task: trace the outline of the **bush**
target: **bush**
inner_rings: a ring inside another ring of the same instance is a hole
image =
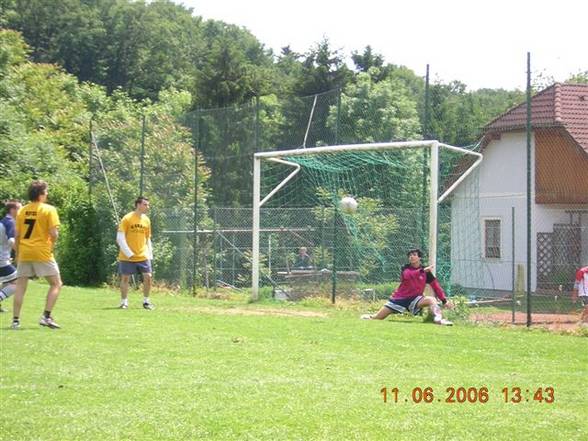
[[[468,305],[468,299],[464,296],[454,296],[449,299],[454,303],[454,309],[445,309],[443,313],[445,317],[449,320],[454,321],[468,321],[470,313],[470,309]]]
[[[97,285],[105,281],[102,249],[96,212],[90,203],[86,201],[69,201],[61,211],[60,215],[62,224],[57,252],[59,259],[60,271],[64,283],[70,285]]]

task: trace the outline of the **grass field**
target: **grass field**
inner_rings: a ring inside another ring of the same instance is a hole
[[[406,319],[375,322],[358,320],[357,311],[315,305],[248,304],[245,300],[204,300],[185,296],[153,295],[156,311],[141,310],[139,294],[133,293],[130,310],[117,310],[118,293],[107,289],[63,288],[54,316],[64,329],[54,331],[39,327],[37,321],[44,306],[45,286],[32,284],[21,316],[22,330],[9,331],[11,313],[0,314],[0,410],[0,440],[160,440],[164,439],[273,440],[584,440],[588,439],[588,338],[537,331],[467,325],[448,328]],[[488,403],[446,403],[447,387],[488,387]],[[433,387],[433,403],[412,403],[411,392],[415,387]],[[553,386],[556,400],[552,403],[532,401],[534,389]],[[504,403],[503,387],[521,387],[524,396],[520,404]],[[399,388],[398,403],[383,403],[381,388]]]

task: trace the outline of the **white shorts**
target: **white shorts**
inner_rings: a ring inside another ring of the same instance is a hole
[[[60,275],[59,269],[57,263],[54,261],[50,261],[46,262],[19,262],[17,268],[17,278],[43,277],[58,276]]]

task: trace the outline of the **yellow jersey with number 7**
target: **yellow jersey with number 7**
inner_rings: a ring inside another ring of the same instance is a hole
[[[49,234],[50,228],[59,227],[60,223],[56,208],[48,204],[37,202],[31,202],[20,209],[17,215],[16,224],[16,234],[18,237],[18,253],[17,258],[18,262],[48,262],[54,260],[53,249],[53,243]]]

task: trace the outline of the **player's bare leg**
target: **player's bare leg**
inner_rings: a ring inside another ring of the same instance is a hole
[[[130,277],[129,275],[121,274],[120,289],[121,295],[121,299],[120,308],[123,309],[127,309],[128,307],[128,299],[129,281]]]
[[[149,298],[152,282],[152,274],[150,273],[144,273],[142,274],[143,278],[143,292],[144,296],[143,305],[144,308],[150,310],[154,309],[154,305],[151,302]]]
[[[374,315],[365,314],[361,316],[362,319],[381,320],[385,319],[388,316],[393,312],[387,307],[383,307]]]

